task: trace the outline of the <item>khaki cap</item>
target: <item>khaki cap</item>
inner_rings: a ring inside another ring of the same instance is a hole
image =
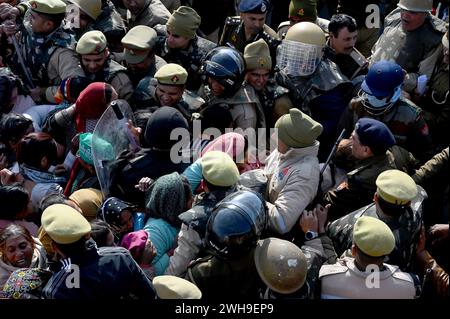
[[[187,71],[181,66],[173,63],[170,63],[163,66],[156,72],[154,76],[158,81],[158,83],[168,85],[182,85],[186,84],[188,75]]]
[[[377,194],[383,199],[389,203],[396,205],[405,205],[415,198],[417,194],[417,188],[416,184],[412,178],[407,174],[401,171],[397,170],[388,170],[381,173],[376,180]]]
[[[147,26],[139,25],[129,30],[127,34],[123,37],[121,41],[124,47],[124,57],[127,63],[131,64],[135,64],[143,62],[147,56],[149,52],[154,46],[157,39],[157,34],[155,30]]]
[[[204,179],[211,184],[217,186],[224,187],[228,187],[233,185],[237,183],[239,179],[239,172],[237,166],[229,155],[223,152],[219,151],[209,151],[201,158],[202,174]]]
[[[76,210],[68,205],[60,204],[54,204],[45,209],[41,218],[42,227],[54,242],[61,244],[70,244],[79,240],[91,231],[91,227],[88,221]]]
[[[52,15],[57,15],[64,14],[66,9],[66,5],[63,1],[59,0],[32,0],[28,2],[30,6],[33,11],[40,13]]]
[[[165,275],[161,275],[154,278],[152,282],[157,295],[161,299],[201,299],[202,294],[198,287],[192,283],[184,279],[175,276]]]
[[[252,70],[261,68],[271,70],[272,66],[272,61],[269,48],[267,44],[263,39],[259,39],[259,40],[251,43],[246,46],[244,52],[244,57],[246,64],[247,70]]]
[[[357,247],[365,254],[372,257],[379,257],[387,255],[391,253],[395,246],[395,238],[390,228],[382,221],[376,218],[367,216],[363,216],[358,218],[355,224],[353,232],[353,240]]]
[[[102,11],[102,1],[100,0],[69,0],[69,2],[75,5],[90,17],[94,20],[96,20],[100,15]]]
[[[107,45],[107,41],[105,35],[100,31],[89,31],[82,35],[78,42],[76,46],[76,52],[81,55],[98,54],[102,53],[106,49]]]

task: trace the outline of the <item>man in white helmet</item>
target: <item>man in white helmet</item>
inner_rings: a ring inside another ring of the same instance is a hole
[[[335,139],[338,134],[337,129],[338,120],[349,101],[352,84],[341,72],[335,63],[324,57],[323,50],[326,44],[325,34],[319,26],[310,22],[301,22],[292,26],[288,31],[284,40],[278,48],[277,61],[279,71],[276,75],[277,82],[290,90],[292,103],[322,125],[324,130],[320,138],[321,146],[319,150],[319,160],[324,161],[332,147]]]
[[[425,74],[430,78],[434,68],[426,61],[432,57],[436,50],[440,49],[439,45],[446,30],[444,21],[430,14],[433,2],[432,0],[401,0],[398,4],[396,9],[389,14],[385,19],[385,27],[384,31],[372,49],[371,64],[383,60],[387,60],[395,62],[401,66],[407,73],[405,79],[403,90],[407,92],[413,92],[417,85],[417,79],[420,74]]]

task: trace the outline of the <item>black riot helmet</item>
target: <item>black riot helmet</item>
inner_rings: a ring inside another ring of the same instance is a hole
[[[207,54],[203,62],[202,71],[204,75],[218,81],[221,85],[225,87],[225,92],[222,97],[231,97],[237,92],[242,85],[245,73],[245,62],[240,52],[235,49],[228,47],[222,46],[213,49]]]
[[[231,194],[218,203],[214,209],[208,221],[205,238],[206,244],[213,254],[225,260],[230,260],[241,257],[247,252],[256,247],[256,244],[266,227],[268,215],[265,201],[256,193],[251,191],[243,190]]]

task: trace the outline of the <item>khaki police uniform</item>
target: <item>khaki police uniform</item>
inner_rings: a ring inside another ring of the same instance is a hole
[[[441,20],[429,14],[422,26],[415,30],[410,32],[406,32],[402,29],[400,16],[401,8],[397,8],[385,18],[385,27],[384,31],[372,49],[372,55],[370,61],[371,64],[381,60],[390,60],[395,62],[407,71],[403,88],[405,91],[410,92],[416,88],[417,79],[419,74],[427,74],[430,79],[432,70],[427,72],[419,71],[421,63],[432,55],[434,51],[439,49],[439,45],[446,30],[445,23]]]
[[[86,77],[87,77],[94,81],[105,82],[111,84],[117,92],[120,99],[124,99],[129,100],[133,93],[133,86],[126,72],[126,68],[114,61],[109,57],[106,61],[103,69],[97,74],[90,74],[83,67],[81,62],[80,68],[82,68]],[[96,55],[102,53],[107,47],[107,42],[105,36],[99,31],[89,31],[81,37],[77,44],[76,50],[79,55]]]

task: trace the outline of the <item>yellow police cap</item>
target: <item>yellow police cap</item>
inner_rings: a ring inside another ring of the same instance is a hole
[[[239,178],[239,172],[237,166],[229,155],[223,152],[219,151],[209,151],[201,158],[202,174],[204,179],[211,184],[216,186],[227,187],[231,186],[237,183]]]
[[[28,2],[32,10],[36,12],[45,14],[54,15],[64,14],[65,13],[66,5],[63,1],[59,0],[32,0]]]
[[[147,56],[149,51],[154,47],[157,38],[157,34],[154,29],[147,26],[142,25],[138,25],[128,31],[121,41],[124,47],[124,57],[127,63],[132,64],[142,63]]]
[[[367,216],[363,216],[358,218],[354,226],[353,233],[353,240],[357,247],[366,255],[374,257],[379,257],[387,255],[391,253],[395,246],[395,238],[390,228],[382,221],[376,218]]]
[[[164,275],[154,277],[152,283],[156,292],[157,296],[161,299],[201,299],[202,294],[198,287],[192,283],[184,279],[174,276]]]
[[[388,170],[381,173],[378,177],[376,181],[377,190],[377,194],[383,199],[389,203],[397,205],[404,205],[408,203],[417,196],[417,188],[416,184],[412,178],[407,174],[401,171],[397,170]]]
[[[172,63],[168,63],[160,68],[155,74],[154,76],[160,84],[173,85],[184,85],[187,81],[188,74],[186,70],[181,66],[177,64]]]
[[[79,54],[84,55],[93,54],[91,55],[99,54],[104,51],[107,46],[107,41],[105,35],[100,31],[90,31],[83,34],[79,40],[76,46],[76,52]]]
[[[244,52],[244,57],[246,64],[247,70],[252,70],[261,68],[270,70],[272,67],[272,61],[269,48],[267,44],[263,39],[259,39],[259,40],[251,43],[246,46]]]
[[[60,204],[54,204],[45,209],[41,217],[41,222],[43,228],[54,242],[61,244],[70,244],[79,240],[91,231],[91,227],[88,221],[76,210],[68,205]]]

